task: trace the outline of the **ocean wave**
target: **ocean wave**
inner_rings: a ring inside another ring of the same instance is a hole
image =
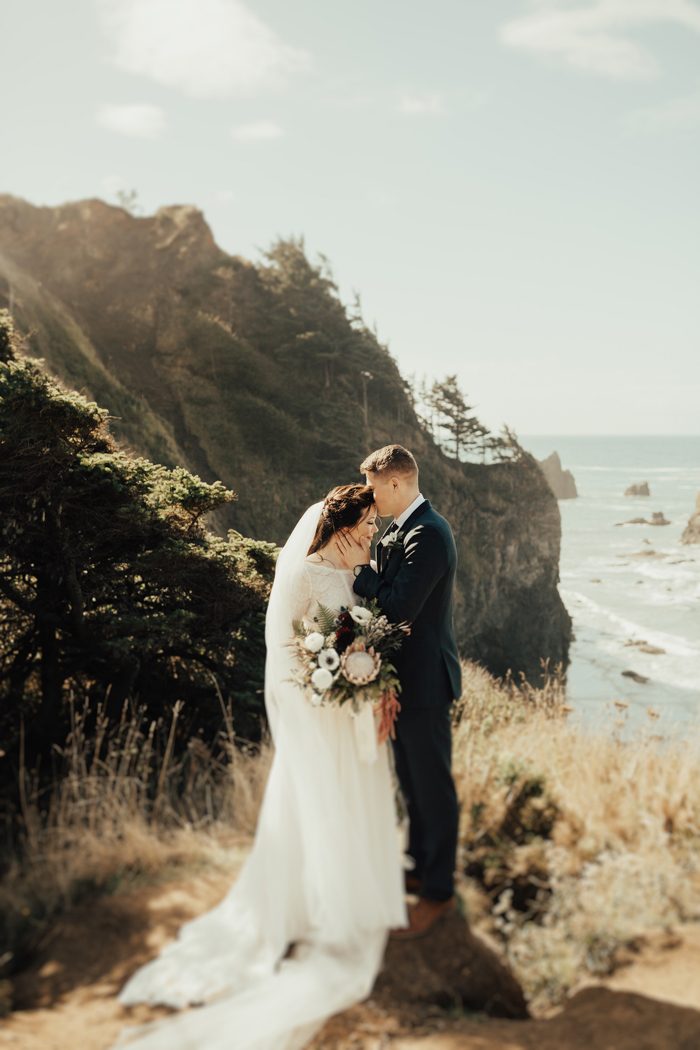
[[[663,559],[638,558],[635,565],[624,564],[625,568],[633,569],[638,575],[657,582],[682,586],[686,584],[695,589],[700,585],[700,579],[694,562],[681,563],[676,565]]]
[[[700,662],[700,646],[686,637],[651,628],[624,617],[595,601],[579,591],[571,591],[561,588],[561,595],[575,623],[578,619],[593,627],[599,628],[606,623],[618,638],[626,640],[631,638],[644,639],[651,644],[666,649],[666,654],[694,658]],[[695,682],[700,683],[700,676]]]
[[[627,682],[627,686],[635,691],[641,687],[648,702],[653,702],[656,690],[662,686],[682,691],[700,701],[700,649],[684,638],[665,632],[650,630],[639,624],[619,616],[579,594],[578,601],[569,605],[580,646],[585,652],[586,660],[606,667],[610,681],[623,688],[622,670],[632,670],[648,679],[646,684],[639,686]],[[644,640],[665,650],[663,654],[647,654],[623,643],[631,638]]]
[[[687,591],[694,595],[699,593],[700,577],[698,564],[694,559],[684,560],[682,554],[669,554],[660,558],[652,557],[634,557],[635,551],[618,558],[592,557],[582,564],[567,565],[563,563],[561,569],[561,581],[572,581],[588,580],[592,577],[600,579],[601,583],[613,582],[618,593],[636,584],[632,582],[624,583],[626,578],[642,578],[679,589],[679,597],[687,597]]]

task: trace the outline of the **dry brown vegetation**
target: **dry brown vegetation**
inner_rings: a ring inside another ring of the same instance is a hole
[[[610,973],[651,933],[700,918],[700,752],[694,738],[664,740],[654,717],[648,731],[624,742],[612,724],[592,734],[568,723],[563,691],[554,676],[541,691],[499,684],[472,664],[466,667],[462,716],[455,730],[455,768],[462,808],[462,865],[486,891],[478,908],[502,942],[510,962],[536,1011],[561,1002],[566,993],[591,976]]]
[[[657,721],[647,733],[625,743],[603,726],[597,736],[569,725],[561,682],[551,675],[542,690],[496,681],[476,665],[465,665],[465,695],[455,715],[454,765],[462,809],[460,868],[467,874],[463,887],[473,925],[497,939],[537,1012],[545,1011],[592,976],[610,973],[647,935],[700,917],[700,755],[692,743],[662,740]],[[49,807],[41,809],[25,776],[23,853],[11,863],[0,885],[0,903],[7,953],[21,962],[56,916],[86,894],[112,892],[143,880],[162,880],[189,870],[227,870],[232,847],[248,840],[253,832],[271,755],[269,745],[256,754],[236,750],[228,723],[228,762],[217,758],[196,739],[181,759],[155,750],[155,734],[126,713],[118,729],[109,731],[98,719],[99,748],[86,740],[84,722],[76,715],[65,759],[65,775],[55,786]]]
[[[13,970],[29,957],[53,919],[89,894],[114,892],[144,879],[164,879],[192,867],[227,868],[231,846],[249,839],[253,832],[271,755],[269,744],[251,752],[235,746],[231,721],[227,713],[223,715],[224,746],[214,752],[195,737],[184,755],[174,758],[171,747],[179,710],[174,710],[164,751],[158,750],[158,726],[153,722],[144,727],[142,713],[125,706],[121,720],[115,728],[99,713],[95,730],[87,738],[84,715],[73,711],[72,730],[62,758],[63,770],[47,803],[42,799],[34,777],[24,770],[21,777],[22,829],[17,856],[10,862],[0,883],[0,963]]]

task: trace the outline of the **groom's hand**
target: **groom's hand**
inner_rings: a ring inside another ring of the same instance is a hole
[[[343,560],[347,568],[351,569],[358,565],[370,565],[370,558],[371,538],[364,541],[359,541],[347,532],[339,532],[335,534],[335,544],[339,555]]]

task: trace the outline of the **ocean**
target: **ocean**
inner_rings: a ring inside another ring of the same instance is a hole
[[[700,491],[700,436],[529,436],[519,436],[520,442],[540,460],[557,450],[563,466],[574,474],[579,498],[559,501],[562,524],[560,592],[573,621],[575,635],[568,674],[568,700],[573,709],[572,718],[598,730],[607,726],[623,735],[647,727],[666,737],[700,727],[700,545],[682,545],[680,539]],[[653,511],[662,511],[670,525],[616,525],[633,517],[650,518]],[[651,497],[624,497],[624,491],[631,483],[649,483]],[[624,675],[623,671],[634,671],[648,680],[641,684]],[[664,652],[643,652],[641,644]]]

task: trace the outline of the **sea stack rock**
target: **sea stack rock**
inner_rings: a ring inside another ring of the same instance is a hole
[[[651,520],[643,517],[636,517],[622,522],[614,523],[618,526],[622,526],[630,524],[637,525],[635,524],[661,526],[670,525],[671,521],[667,519],[662,511],[652,512]]]
[[[574,477],[570,471],[563,469],[558,453],[555,451],[544,459],[537,461],[553,493],[557,499],[565,499],[576,498],[578,494]]]
[[[688,544],[700,543],[700,492],[696,497],[696,506],[695,510],[691,516],[685,529],[681,537],[681,543]]]
[[[624,496],[639,496],[650,497],[650,491],[648,482],[644,481],[645,482],[632,484],[624,491]]]

